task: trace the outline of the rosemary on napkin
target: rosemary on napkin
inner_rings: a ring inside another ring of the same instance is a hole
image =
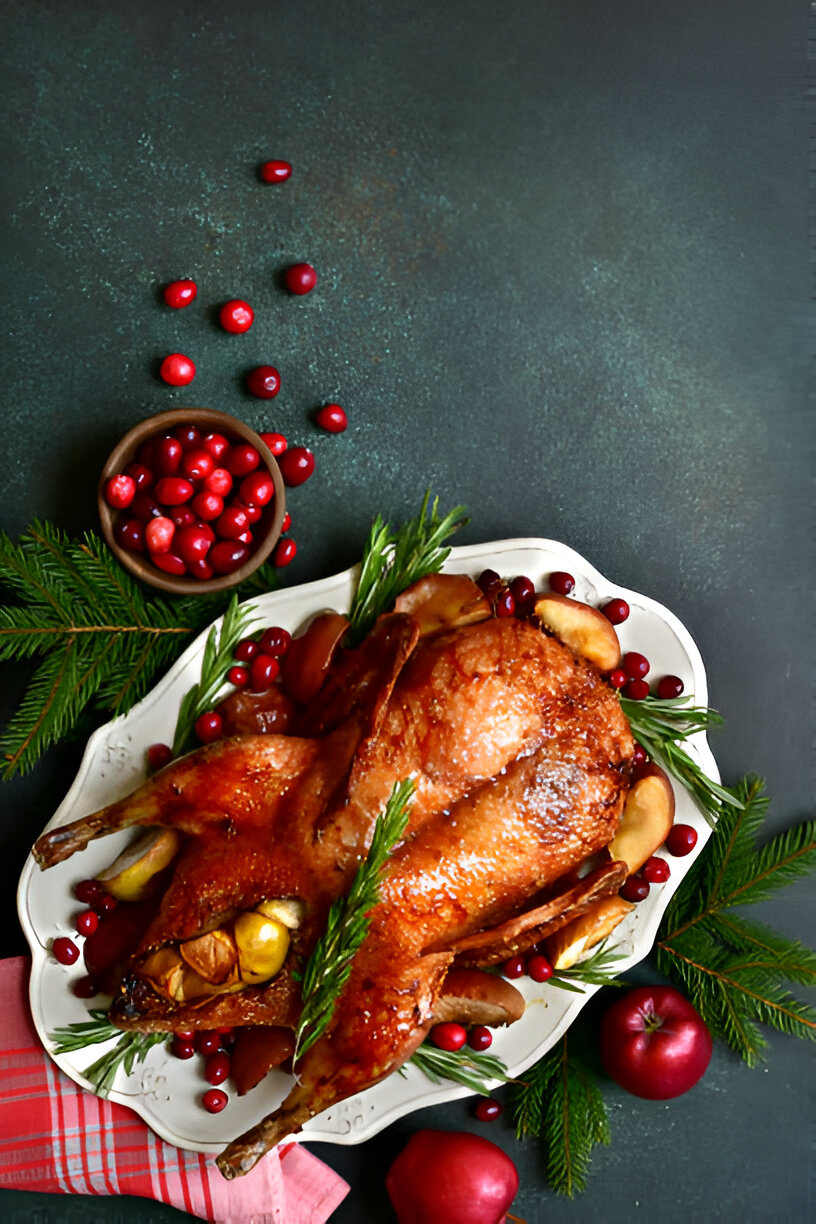
[[[325,1031],[331,1021],[335,1006],[349,978],[354,957],[362,944],[370,926],[370,912],[378,902],[380,885],[390,853],[404,833],[415,788],[414,780],[407,779],[395,784],[385,808],[378,816],[367,855],[358,868],[348,893],[334,902],[329,911],[326,929],[317,942],[304,970],[301,989],[303,1004],[295,1035],[295,1064]]]
[[[56,1044],[54,1052],[58,1054],[69,1053],[116,1038],[116,1044],[82,1072],[98,1096],[108,1097],[120,1066],[128,1076],[136,1063],[144,1061],[150,1049],[167,1040],[167,1033],[124,1032],[109,1023],[106,1010],[90,1009],[91,1020],[84,1022],[78,1022],[55,1030],[49,1037]]]

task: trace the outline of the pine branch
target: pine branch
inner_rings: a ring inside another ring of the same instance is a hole
[[[334,902],[330,909],[325,932],[319,939],[305,968],[301,989],[303,1005],[295,1036],[295,1064],[322,1035],[330,1024],[336,1004],[350,976],[354,957],[362,944],[370,926],[370,912],[378,902],[380,885],[390,853],[404,833],[415,788],[413,780],[406,779],[394,785],[384,811],[378,816],[367,856],[359,866],[348,893]]]
[[[452,533],[468,521],[464,507],[458,505],[441,520],[438,515],[436,498],[428,513],[430,491],[426,491],[419,514],[394,531],[378,514],[373,522],[364,550],[358,582],[349,614],[351,640],[358,644],[382,613],[390,609],[399,594],[422,577],[440,570],[450,551],[445,542]]]
[[[496,1056],[474,1051],[464,1047],[457,1051],[444,1051],[426,1042],[415,1051],[409,1061],[416,1066],[435,1084],[448,1080],[461,1084],[480,1095],[489,1096],[491,1090],[485,1081],[492,1080],[510,1082],[505,1064]]]

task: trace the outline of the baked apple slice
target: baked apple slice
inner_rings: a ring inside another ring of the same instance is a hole
[[[586,913],[570,922],[548,938],[546,944],[548,958],[555,971],[569,969],[581,960],[611,933],[635,906],[620,896],[614,895],[600,900]]]
[[[608,672],[618,667],[622,661],[621,648],[615,629],[609,620],[597,609],[569,597],[551,593],[537,596],[534,613],[543,626],[576,654],[589,660],[602,672]]]
[[[674,793],[668,776],[660,767],[652,762],[643,767],[629,791],[624,806],[621,822],[617,832],[608,847],[611,858],[626,862],[628,874],[636,872],[663,843],[673,823],[675,807]]]

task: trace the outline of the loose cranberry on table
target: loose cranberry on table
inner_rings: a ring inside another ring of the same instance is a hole
[[[488,1122],[496,1120],[502,1115],[503,1109],[501,1102],[491,1098],[481,1098],[474,1107],[474,1115],[479,1121]]]
[[[274,398],[279,392],[281,384],[280,375],[276,368],[270,365],[261,365],[251,370],[246,379],[246,385],[249,392],[258,398],[267,399]]]
[[[455,1022],[446,1022],[435,1025],[430,1031],[430,1038],[432,1043],[440,1049],[450,1052],[454,1052],[462,1048],[467,1040],[467,1032],[463,1025]]]
[[[280,457],[278,461],[282,476],[287,486],[292,487],[300,486],[314,473],[315,461],[313,453],[307,448],[302,446],[296,446],[287,449]]]
[[[553,571],[549,577],[549,585],[551,590],[555,593],[565,596],[570,595],[575,588],[576,583],[574,578],[570,573],[563,571]]]
[[[302,295],[309,293],[315,286],[317,282],[317,274],[314,268],[308,263],[299,263],[288,267],[284,275],[284,284],[291,294]]]
[[[270,184],[276,184],[284,182],[291,176],[292,170],[291,164],[283,160],[277,159],[271,159],[260,166],[258,173],[261,181]]]
[[[224,303],[219,312],[219,320],[223,328],[228,332],[234,334],[244,333],[250,329],[254,320],[254,312],[251,306],[243,300],[234,299]]]
[[[136,483],[131,475],[121,474],[110,478],[106,485],[105,498],[109,506],[116,509],[125,509],[132,503],[137,487]]]
[[[279,433],[271,432],[265,432],[260,434],[261,439],[266,445],[274,456],[280,456],[287,448],[287,440],[285,436]]]
[[[697,832],[692,826],[685,824],[674,824],[666,837],[665,846],[668,852],[674,857],[684,857],[690,853],[697,844],[698,836]]]
[[[613,625],[617,625],[622,623],[628,619],[630,612],[629,604],[624,600],[620,598],[616,598],[607,602],[600,610]]]
[[[79,950],[73,940],[64,936],[54,939],[52,946],[52,951],[55,959],[61,964],[67,966],[73,965],[78,959],[80,954]]]
[[[290,538],[280,539],[274,549],[272,560],[275,567],[279,568],[284,567],[293,561],[297,551],[297,546],[294,540]]]
[[[315,415],[315,421],[320,427],[328,432],[337,434],[346,430],[348,422],[346,412],[339,404],[329,403],[318,409]]]
[[[682,680],[678,677],[674,675],[666,675],[661,678],[657,684],[656,693],[659,699],[672,699],[681,696],[684,691],[684,685]]]
[[[204,713],[195,721],[195,733],[201,743],[206,744],[213,742],[220,737],[223,729],[223,721],[220,714],[213,710]]]
[[[167,284],[163,291],[163,297],[166,304],[172,308],[179,309],[186,307],[194,300],[197,294],[197,285],[192,279],[180,279]]]
[[[218,1088],[211,1088],[202,1095],[202,1103],[206,1111],[210,1113],[219,1113],[225,1108],[228,1102],[228,1096],[224,1091]]]
[[[161,363],[159,373],[162,380],[172,386],[186,386],[195,378],[196,368],[191,359],[180,353],[173,353],[165,357]]]
[[[282,534],[286,532],[290,529],[292,520],[290,513],[286,511],[283,518],[281,525],[281,532]]]

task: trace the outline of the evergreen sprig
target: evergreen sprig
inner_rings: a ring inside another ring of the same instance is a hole
[[[0,737],[0,754],[3,759],[2,777],[8,779],[32,768],[44,751],[75,730],[84,711],[91,708],[107,717],[123,714],[144,696],[159,673],[172,663],[189,640],[225,608],[228,595],[165,597],[148,594],[116,561],[106,545],[92,532],[74,540],[48,522],[34,522],[17,544],[0,532],[0,581],[14,601],[0,606],[0,661],[37,660],[37,666],[21,703]],[[258,581],[274,585],[274,576],[268,569]]]
[[[356,589],[349,614],[351,640],[356,643],[362,640],[382,613],[390,609],[399,594],[422,577],[440,570],[450,551],[445,542],[452,533],[469,521],[464,507],[457,506],[441,519],[438,514],[438,498],[434,500],[429,512],[430,490],[425,493],[420,512],[395,530],[379,515],[375,517],[365,545]]]
[[[816,952],[732,912],[735,907],[764,901],[780,888],[808,873],[816,864],[816,821],[794,826],[758,848],[756,839],[768,805],[760,778],[748,777],[736,788],[734,805],[723,804],[718,823],[705,854],[695,863],[664,915],[657,942],[657,968],[683,988],[713,1033],[731,1046],[751,1067],[761,1061],[767,1043],[758,1025],[764,1023],[782,1032],[812,1040],[816,1039],[816,1011],[790,993],[789,983],[816,987]]]
[[[713,827],[719,815],[722,804],[733,804],[737,802],[733,792],[708,777],[682,746],[691,736],[723,723],[722,716],[711,708],[687,706],[688,697],[661,699],[647,696],[644,700],[638,701],[621,697],[620,704],[629,722],[634,736],[650,756],[689,791],[708,823]]]
[[[581,985],[622,986],[623,982],[617,979],[618,970],[617,965],[624,955],[616,950],[618,945],[608,948],[608,941],[604,940],[591,955],[568,969],[556,970],[547,984],[575,993],[585,993]]]
[[[49,1037],[55,1043],[55,1054],[71,1053],[95,1044],[107,1042],[115,1037],[117,1043],[81,1073],[90,1082],[96,1095],[107,1097],[120,1067],[124,1069],[125,1074],[130,1075],[136,1063],[144,1061],[150,1049],[167,1040],[167,1033],[124,1032],[110,1023],[106,1011],[98,1009],[90,1009],[89,1013],[92,1018],[88,1021],[75,1023],[55,1030]]]
[[[380,886],[390,853],[404,833],[415,788],[414,780],[406,779],[395,784],[384,810],[378,815],[367,856],[358,867],[348,893],[334,902],[330,908],[325,931],[318,940],[304,970],[301,989],[303,1004],[295,1034],[295,1064],[322,1035],[330,1023],[337,1002],[349,978],[354,957],[362,944],[370,926],[370,912],[378,903]]]
[[[518,1137],[533,1136],[542,1141],[547,1181],[556,1193],[571,1197],[585,1189],[593,1147],[597,1144],[608,1145],[611,1137],[606,1105],[592,1073],[584,1062],[570,1047],[570,1034],[566,1033],[544,1057],[524,1074],[524,1082],[513,1085],[510,1091],[510,1105]]]
[[[481,1095],[488,1096],[491,1090],[487,1085],[486,1080],[498,1080],[510,1082],[505,1064],[498,1057],[464,1047],[456,1051],[446,1051],[425,1042],[414,1052],[409,1061],[416,1066],[435,1084],[448,1080],[458,1083]]]

